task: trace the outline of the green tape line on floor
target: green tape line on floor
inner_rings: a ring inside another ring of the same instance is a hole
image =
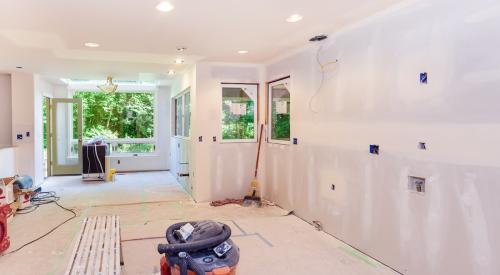
[[[381,266],[378,262],[366,255],[359,251],[349,247],[339,246],[338,249],[349,255],[362,261],[368,264],[373,267],[379,268]]]

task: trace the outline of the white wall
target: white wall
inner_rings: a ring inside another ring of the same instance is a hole
[[[10,74],[0,74],[0,136],[0,148],[10,146],[12,145],[12,126],[11,103],[11,79]]]
[[[35,178],[35,164],[34,157],[35,153],[34,132],[35,105],[34,80],[33,74],[19,72],[11,73],[11,82],[12,120],[12,135],[13,145],[17,146],[16,153],[16,161],[17,173],[21,175],[28,175],[34,178],[34,184],[40,184]],[[23,140],[17,140],[17,135],[23,135]],[[26,137],[26,132],[30,132],[30,137]]]
[[[239,83],[259,83],[261,79],[261,67],[256,65],[229,64],[211,63],[196,64],[196,86],[192,119],[191,155],[195,162],[190,164],[193,171],[189,180],[193,181],[194,189],[193,196],[198,201],[206,201],[220,199],[242,197],[248,190],[254,172],[257,143],[221,143],[221,134],[222,82]],[[198,141],[199,136],[203,136],[203,142]],[[213,136],[217,141],[213,143]],[[261,170],[261,175],[265,174]]]
[[[267,80],[291,74],[292,136],[299,139],[299,146],[267,145],[267,175],[265,189],[267,196],[305,219],[321,221],[325,230],[405,274],[485,274],[500,274],[500,219],[498,213],[500,207],[498,179],[500,175],[499,147],[500,131],[499,87],[500,5],[497,1],[481,1],[422,0],[408,3],[367,20],[330,38],[319,57],[324,63],[338,58],[340,62],[336,68],[327,67],[325,84],[310,106],[309,102],[320,83],[315,49],[308,49],[267,66]],[[408,175],[427,177],[427,191],[424,195],[408,192],[407,187]],[[378,157],[368,153],[369,144],[381,145],[381,153]],[[429,72],[429,85],[419,84],[419,72]],[[419,141],[427,142],[428,151],[417,150]],[[335,183],[335,192],[329,188]]]

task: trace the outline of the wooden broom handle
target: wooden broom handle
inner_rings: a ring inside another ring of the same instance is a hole
[[[257,156],[256,163],[255,174],[255,178],[257,177],[259,164],[260,154],[262,139],[264,124],[261,124],[259,138],[259,142]]]

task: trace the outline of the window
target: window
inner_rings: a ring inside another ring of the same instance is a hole
[[[242,85],[224,84],[222,87],[222,114],[221,119],[222,125],[221,129],[222,133],[221,135],[223,141],[256,141],[257,132],[256,134],[257,100],[257,85]]]
[[[75,98],[81,98],[83,102],[83,135],[85,142],[95,137],[103,137],[107,143],[111,144],[111,153],[151,153],[155,151],[155,141],[154,136],[155,120],[154,116],[155,110],[155,94],[149,91],[139,92],[122,92],[110,93],[83,91],[76,91],[73,96]]]
[[[268,108],[269,120],[270,142],[286,144],[289,144],[290,140],[290,107],[291,105],[289,87],[289,77],[281,80],[269,83],[269,103]]]
[[[191,112],[190,107],[190,90],[188,89],[183,92],[177,96],[173,98],[174,114],[174,136],[179,137],[190,137],[191,128],[190,125]]]

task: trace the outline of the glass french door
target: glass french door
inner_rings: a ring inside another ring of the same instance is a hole
[[[82,144],[83,140],[82,135],[82,99],[60,98],[51,99],[51,151],[51,174],[55,176],[60,175],[74,175],[82,173]]]

